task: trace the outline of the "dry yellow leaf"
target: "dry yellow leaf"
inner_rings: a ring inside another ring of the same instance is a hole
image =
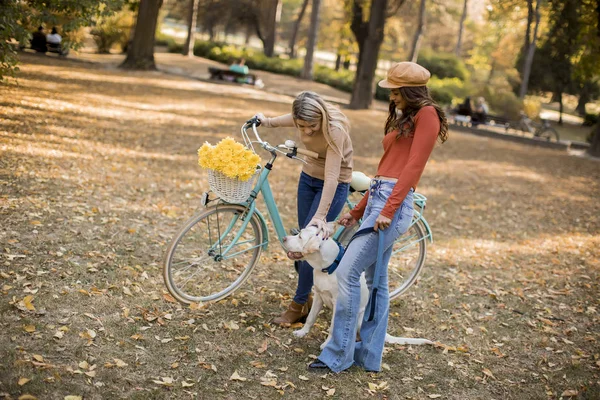
[[[23,303],[27,310],[34,311],[35,309],[34,305],[32,303],[34,298],[30,295],[23,297]]]
[[[29,382],[31,380],[28,378],[21,377],[18,381],[18,385],[21,386],[22,386]]]
[[[82,400],[82,396],[70,395],[68,395],[64,397],[64,400]]]
[[[192,387],[194,384],[194,382],[189,382],[189,383],[186,381],[182,381],[182,387]]]
[[[309,380],[309,378],[303,375],[300,375],[299,378],[300,380],[307,381]]]
[[[36,328],[35,325],[25,325],[23,328],[24,331],[30,333],[35,332]]]
[[[32,358],[39,362],[44,362],[44,358],[40,355],[35,354],[31,357],[34,357]]]
[[[29,394],[23,394],[17,399],[20,400],[37,400],[37,397],[34,396]]]

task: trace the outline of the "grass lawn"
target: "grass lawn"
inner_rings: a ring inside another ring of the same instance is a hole
[[[290,112],[291,97],[187,79],[156,72],[133,73],[50,57],[23,55],[19,79],[1,86],[0,101],[0,398],[62,399],[70,395],[90,399],[276,399],[280,398],[475,399],[600,399],[600,202],[600,163],[561,152],[452,132],[447,143],[436,148],[417,189],[429,198],[426,214],[435,235],[422,279],[406,296],[391,304],[389,331],[395,335],[424,337],[436,341],[436,346],[386,347],[383,372],[374,375],[354,368],[338,375],[310,374],[306,369],[325,338],[330,313],[326,311],[308,337],[296,339],[289,329],[275,328],[268,323],[289,301],[295,287],[295,272],[276,242],[269,246],[252,278],[234,295],[218,303],[190,308],[171,301],[161,277],[161,262],[169,240],[184,221],[199,210],[200,194],[208,188],[206,174],[197,166],[196,149],[205,141],[215,142],[228,135],[236,135],[242,122],[259,110],[270,116]],[[367,110],[347,112],[353,125],[355,168],[373,175],[379,161],[385,112]],[[271,176],[271,184],[288,229],[294,226],[296,184],[301,165],[281,158]],[[291,129],[261,130],[272,144],[296,136]]]

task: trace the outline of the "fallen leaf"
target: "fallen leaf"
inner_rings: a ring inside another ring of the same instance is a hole
[[[34,396],[29,394],[24,394],[19,397],[18,400],[37,400],[37,397]]]
[[[303,375],[300,375],[299,378],[300,380],[307,381],[309,380],[309,378]]]
[[[161,380],[153,380],[154,383],[165,386],[172,387],[173,385],[174,379],[169,377],[163,377],[159,379]]]
[[[268,345],[268,341],[265,339],[262,344],[260,348],[256,350],[258,351],[257,352],[261,354],[265,352],[267,349]]]
[[[39,362],[44,362],[44,358],[40,355],[35,354],[31,357],[34,357],[32,358]]]
[[[441,396],[441,394],[429,394],[428,397],[432,399],[440,398]]]
[[[572,389],[567,389],[569,390],[565,390],[561,395],[563,397],[571,397],[578,396],[578,390]]]
[[[30,379],[29,378],[25,378],[23,377],[18,380],[18,385],[21,386],[25,385],[26,383],[30,381]]]
[[[25,332],[31,333],[35,332],[36,328],[35,325],[26,325],[22,327]]]
[[[64,397],[64,400],[82,400],[82,396],[70,395],[68,395]]]
[[[229,379],[230,380],[243,381],[247,381],[247,378],[243,377],[241,377],[237,371],[236,369]]]
[[[192,387],[194,384],[194,382],[187,383],[189,382],[185,381],[182,381],[182,387]]]
[[[492,372],[488,369],[487,368],[483,368],[482,371],[485,375],[494,379],[496,379]]]
[[[123,361],[123,360],[115,358],[114,360],[117,367],[121,367],[121,368],[129,365],[127,364]]]
[[[23,297],[23,303],[27,310],[34,311],[35,309],[34,305],[32,303],[34,298],[30,295]]]

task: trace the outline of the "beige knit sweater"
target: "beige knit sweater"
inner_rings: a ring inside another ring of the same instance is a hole
[[[347,183],[351,182],[353,163],[352,155],[353,151],[350,137],[335,127],[329,130],[332,142],[341,150],[342,156],[336,153],[328,144],[323,134],[319,132],[311,136],[304,134],[299,131],[299,138],[307,150],[313,151],[319,154],[319,158],[305,157],[307,164],[304,164],[303,171],[310,176],[316,178],[324,180],[324,185],[318,209],[314,217],[320,219],[324,220],[330,207],[336,191],[338,183],[342,182]],[[263,122],[263,126],[272,128],[279,127],[296,127],[291,113],[274,118],[268,118]]]

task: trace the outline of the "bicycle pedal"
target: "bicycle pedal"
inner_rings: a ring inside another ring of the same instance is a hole
[[[300,233],[300,229],[296,228],[292,228],[290,231],[290,235],[292,236],[297,235]]]

